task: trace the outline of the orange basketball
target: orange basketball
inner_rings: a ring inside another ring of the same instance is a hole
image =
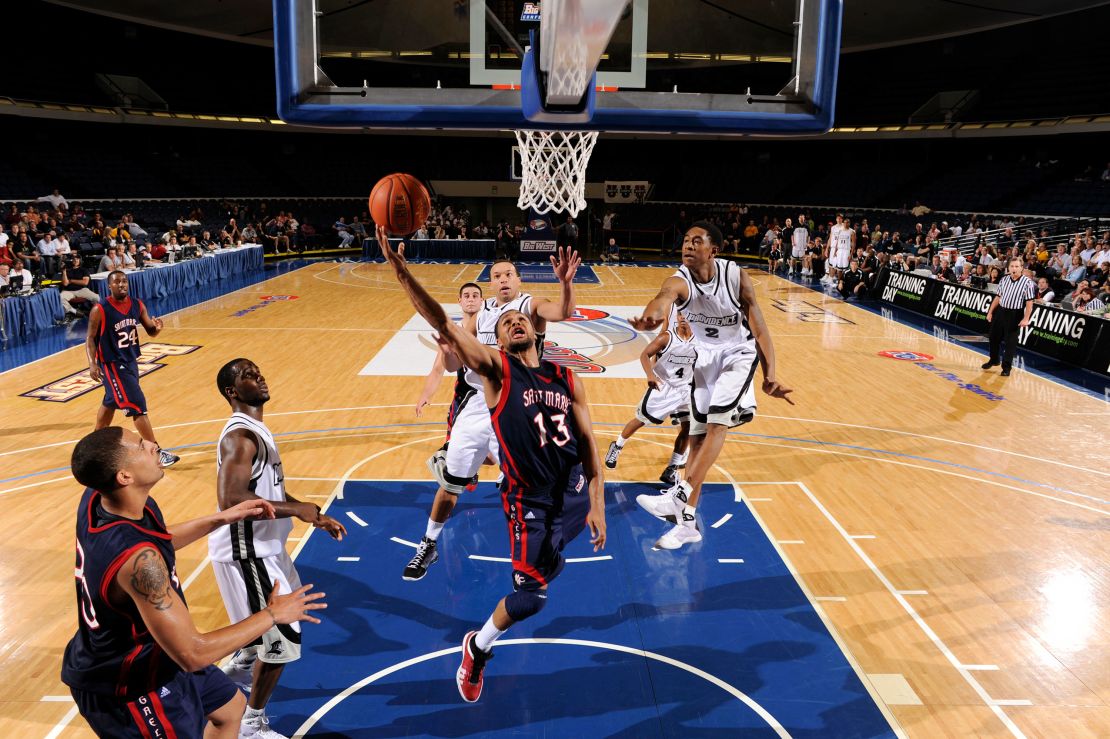
[[[423,184],[411,175],[403,173],[394,173],[384,177],[375,184],[369,198],[370,213],[375,223],[383,226],[390,235],[403,236],[413,233],[425,223],[430,212],[431,204],[429,193]]]

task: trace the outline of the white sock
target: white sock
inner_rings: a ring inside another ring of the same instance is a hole
[[[627,442],[629,440],[622,435],[619,435],[616,441],[616,445],[620,450]]]
[[[248,705],[245,709],[242,719],[246,721],[259,718],[265,714],[265,708],[257,709],[253,708]]]
[[[695,508],[689,505],[685,505],[683,509],[683,519],[680,523],[685,526],[694,527],[696,521],[695,512]]]
[[[686,452],[678,454],[673,454],[670,461],[670,465],[676,467],[680,466],[685,464],[687,459],[687,454]]]
[[[476,647],[485,652],[489,651],[495,641],[503,635],[505,631],[498,629],[494,624],[492,614],[476,636],[474,642]]]
[[[427,524],[425,537],[433,541],[436,541],[441,532],[444,527],[445,523],[439,523],[429,519]]]

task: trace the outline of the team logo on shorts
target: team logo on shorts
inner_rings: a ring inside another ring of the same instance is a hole
[[[886,350],[878,352],[878,355],[884,357],[898,360],[918,362],[923,361],[930,361],[934,359],[932,355],[906,350]]]
[[[101,383],[92,379],[87,368],[80,371],[21,394],[21,396],[52,402],[67,402],[84,394],[102,387]],[[138,373],[141,378],[166,366],[158,361],[167,357],[186,355],[202,347],[195,345],[178,345],[162,343],[146,343],[141,346],[138,362]]]

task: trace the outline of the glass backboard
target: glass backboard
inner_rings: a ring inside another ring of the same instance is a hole
[[[577,124],[557,116],[554,124],[529,121],[521,111],[523,52],[538,38],[543,4],[510,0],[379,0],[365,4],[344,0],[274,0],[278,114],[286,121],[303,124],[384,128],[506,129],[549,128],[610,131],[736,134],[820,133],[832,127],[843,0],[789,0],[785,2],[741,2],[737,0],[630,0],[621,7],[611,35],[597,64],[591,117]]]

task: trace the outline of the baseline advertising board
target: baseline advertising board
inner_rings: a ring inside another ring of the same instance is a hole
[[[1105,375],[1110,375],[1110,320],[1042,304],[1034,304],[1029,326],[1020,328],[1018,338],[1022,347],[1067,363],[1082,366]],[[884,269],[878,281],[878,295],[885,302],[950,323],[976,333],[986,334],[990,331],[986,314],[994,298],[992,293],[915,274]]]

